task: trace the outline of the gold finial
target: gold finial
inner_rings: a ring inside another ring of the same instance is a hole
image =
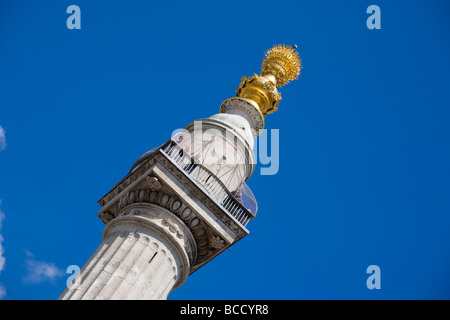
[[[297,46],[295,44],[293,47],[289,46],[282,45],[278,45],[273,47],[265,52],[265,58],[262,64],[261,73],[264,76],[271,74],[276,78],[277,86],[278,88],[288,83],[293,80],[296,80],[300,74],[301,66],[301,61],[298,54],[295,50]]]
[[[261,71],[261,75],[256,74],[250,78],[243,77],[239,86],[236,92],[237,96],[251,101],[257,104],[260,112],[265,116],[276,111],[281,97],[276,88],[284,85],[298,78],[302,67],[298,52],[295,51],[297,46],[276,45],[265,52],[265,57],[262,64]]]

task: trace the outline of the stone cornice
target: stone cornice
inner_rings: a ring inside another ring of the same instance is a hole
[[[98,214],[102,221],[106,224],[127,210],[127,206],[140,203],[148,203],[157,205],[168,210],[181,220],[191,231],[195,239],[197,250],[195,261],[191,261],[191,273],[199,268],[218,254],[249,233],[247,229],[241,225],[225,211],[223,207],[210,197],[204,189],[182,171],[163,153],[159,151],[140,165],[123,179],[109,192],[97,202],[103,207]],[[170,228],[170,222],[166,221],[166,227]]]

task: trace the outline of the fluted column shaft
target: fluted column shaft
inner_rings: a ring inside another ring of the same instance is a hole
[[[189,273],[189,258],[185,250],[186,245],[193,245],[194,241],[186,241],[187,238],[194,239],[191,233],[177,217],[168,211],[155,205],[145,204],[135,204],[124,209],[121,215],[114,219],[106,226],[103,236],[103,241],[81,270],[78,281],[66,289],[58,299],[64,300],[97,299],[105,300],[110,299],[166,299],[171,290],[183,284]],[[177,233],[173,233],[173,228],[177,229]],[[192,252],[196,248],[189,248]],[[167,226],[172,226],[172,231]]]

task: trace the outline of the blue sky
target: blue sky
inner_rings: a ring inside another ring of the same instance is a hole
[[[449,4],[444,1],[207,1],[25,1],[1,0],[0,5],[0,297],[4,299],[56,299],[65,288],[68,265],[83,265],[100,243],[104,225],[96,215],[100,208],[96,202],[119,181],[142,154],[168,140],[173,130],[182,128],[192,121],[216,114],[222,101],[233,95],[242,77],[259,72],[264,51],[275,44],[296,44],[304,65],[300,79],[280,89],[283,98],[276,113],[266,117],[266,129],[279,129],[279,171],[274,175],[260,175],[261,162],[248,182],[259,203],[258,216],[247,226],[251,234],[192,275],[183,286],[168,296],[172,299],[450,299],[450,179],[449,26],[448,17]],[[66,28],[67,7],[73,3],[81,7],[81,31]],[[381,30],[367,29],[367,6],[374,4],[381,8]],[[377,264],[381,271],[381,289],[368,290],[366,268]]]

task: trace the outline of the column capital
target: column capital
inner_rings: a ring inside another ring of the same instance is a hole
[[[218,199],[213,199],[203,186],[187,174],[166,155],[162,152],[158,152],[138,165],[108,193],[98,201],[102,208],[98,215],[107,226],[116,220],[128,215],[144,217],[158,221],[159,227],[167,231],[174,240],[180,242],[189,240],[196,245],[191,247],[197,252],[188,253],[190,258],[190,273],[192,273],[249,233],[247,229],[233,216],[224,208],[223,203],[228,198]],[[172,219],[164,214],[158,216],[144,209],[149,205],[159,207],[171,213],[176,219]],[[182,230],[187,234],[187,229],[192,234],[193,238],[181,239]]]

